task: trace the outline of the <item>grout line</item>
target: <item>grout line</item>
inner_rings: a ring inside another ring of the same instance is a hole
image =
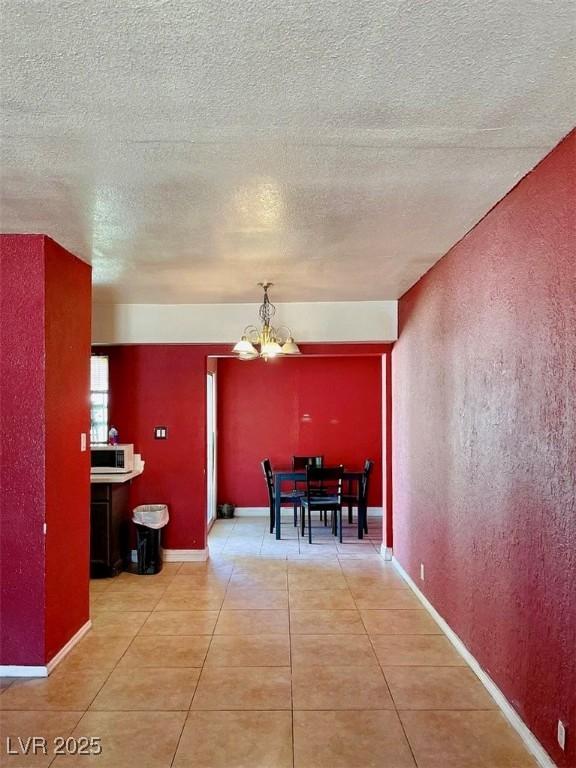
[[[184,712],[184,717],[182,727],[179,734],[174,751],[172,758],[170,762],[170,767],[172,768],[179,748],[183,733],[187,723],[189,715],[190,709],[188,712],[181,710],[176,710],[180,712]]]
[[[79,726],[82,720],[87,713],[79,710],[66,710],[67,712],[74,711],[80,713],[81,711],[80,717],[78,720],[66,734],[67,737],[69,738]],[[58,757],[55,753],[52,758],[48,764],[47,764],[46,768],[50,768],[54,764]],[[60,734],[58,735],[62,736],[65,734]]]
[[[290,712],[291,716],[292,754],[292,767],[294,768],[295,764],[295,736],[294,713],[293,677],[293,659],[291,637],[292,639],[291,618],[290,591],[290,585],[288,563],[286,569],[288,604],[288,629],[289,643],[290,665],[290,684],[291,706]],[[299,540],[299,528],[297,525],[297,530],[298,542]]]
[[[413,759],[415,767],[418,763],[403,723],[400,717],[398,707],[381,663],[373,643],[370,635],[367,635],[372,648],[372,650],[376,658],[377,663],[380,670],[394,707],[394,711],[402,729],[403,734]]]
[[[235,566],[233,565],[227,580],[224,592],[224,597],[220,605],[217,616],[210,634],[210,640],[203,661],[190,701],[176,745],[170,764],[171,768],[174,766],[174,762],[182,739],[183,733],[191,713],[191,708],[198,690],[208,655],[214,636],[215,631],[222,609],[231,578],[234,571]]]
[[[85,714],[89,711],[91,706],[95,700],[109,680],[111,676],[118,666],[120,662],[124,657],[131,646],[136,636],[135,634],[130,640],[124,651],[121,655],[117,660],[114,665],[105,678],[102,684],[98,689],[94,696],[92,697],[85,710],[84,713]]]

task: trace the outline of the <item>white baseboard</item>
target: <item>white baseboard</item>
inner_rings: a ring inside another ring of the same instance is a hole
[[[162,549],[162,560],[165,562],[192,562],[205,561],[208,559],[209,553],[207,548],[201,550],[185,549]],[[137,552],[134,548],[131,552],[131,562],[136,563],[137,561]]]
[[[207,561],[209,554],[209,550],[206,548],[201,550],[197,549],[164,549],[162,555],[164,562],[192,562]]]
[[[393,557],[393,549],[390,547],[385,546],[387,545],[382,544],[380,549],[380,553],[383,558],[387,561],[392,561]]]
[[[47,666],[34,666],[12,665],[0,665],[0,677],[14,677],[19,678],[42,677],[48,677],[48,670]]]
[[[234,512],[234,517],[269,517],[269,507],[237,507]],[[281,511],[287,515],[292,514],[292,511],[286,508]]]
[[[269,507],[236,507],[234,515],[236,517],[269,517]],[[382,517],[383,512],[382,507],[368,507],[368,517]],[[288,517],[293,514],[292,510],[288,507],[282,507],[282,515]]]
[[[40,666],[6,665],[0,665],[0,676],[7,677],[19,677],[23,678],[36,677],[47,677],[72,649],[84,636],[90,630],[92,625],[89,619],[46,665]]]
[[[92,626],[91,620],[88,620],[75,634],[60,650],[48,663],[47,666],[48,674],[50,674],[72,649],[84,636],[91,628]]]
[[[391,561],[396,569],[449,640],[480,680],[501,711],[504,716],[520,737],[528,750],[534,757],[541,768],[556,768],[555,764],[541,744],[527,726],[499,688],[484,670],[459,637],[452,629],[423,594],[394,556]]]

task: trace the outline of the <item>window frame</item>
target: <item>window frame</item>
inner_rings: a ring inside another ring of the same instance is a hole
[[[107,443],[110,424],[109,418],[110,394],[109,371],[109,355],[93,353],[91,355],[90,380],[90,441],[91,445]],[[95,380],[92,360],[100,358],[106,360],[105,371],[105,388],[98,387],[94,388]],[[95,413],[103,414],[104,418],[95,419]],[[101,400],[102,402],[96,404],[95,400]]]

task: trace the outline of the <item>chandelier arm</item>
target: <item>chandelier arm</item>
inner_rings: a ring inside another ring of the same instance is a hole
[[[293,335],[290,328],[285,325],[280,325],[275,329],[275,335],[279,343],[284,343],[288,338],[292,338]]]
[[[254,325],[249,325],[244,328],[243,335],[247,337],[249,341],[253,344],[259,344],[261,339],[261,331]]]

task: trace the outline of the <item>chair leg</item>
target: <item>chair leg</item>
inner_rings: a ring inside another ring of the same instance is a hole
[[[351,526],[353,522],[353,508],[351,504],[349,505],[348,506],[348,522]]]
[[[274,504],[270,505],[270,534],[272,534],[274,530],[275,519],[275,515]]]
[[[305,530],[305,522],[306,518],[305,509],[303,506],[301,509],[301,535],[304,536]]]
[[[309,506],[308,508],[308,538],[309,544],[312,544],[312,536],[311,529],[312,531],[311,520],[311,511]]]
[[[343,515],[342,508],[340,508],[336,513],[336,518],[338,521],[338,515],[339,517],[340,524],[339,529],[339,542],[342,543],[343,539]]]
[[[364,527],[364,531],[367,535],[368,533],[368,518],[367,507],[365,507],[363,511],[364,519],[363,518]]]
[[[293,507],[294,521],[294,527],[297,527],[298,522],[297,519],[297,512],[298,508],[296,503],[295,502]]]

